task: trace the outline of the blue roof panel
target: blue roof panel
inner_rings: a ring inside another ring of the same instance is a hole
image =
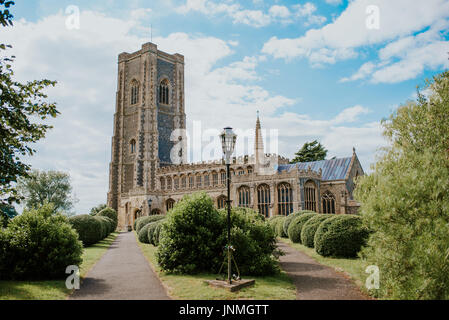
[[[321,169],[322,171],[322,181],[340,180],[344,180],[349,169],[352,157],[348,158],[344,158],[327,160],[300,163],[284,165],[279,165],[278,172],[287,171],[297,168],[301,170],[308,170],[309,166],[311,167],[312,171],[317,172]]]

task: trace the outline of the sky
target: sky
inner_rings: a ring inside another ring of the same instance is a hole
[[[278,153],[289,158],[306,142],[318,139],[328,150],[328,158],[351,156],[354,146],[366,172],[375,163],[378,150],[387,143],[382,136],[381,120],[389,117],[398,106],[416,98],[416,88],[423,85],[425,80],[449,68],[449,0],[314,0],[303,1],[273,0],[195,0],[133,1],[18,0],[13,8],[14,28],[0,28],[1,41],[14,46],[9,52],[17,57],[13,66],[17,80],[24,81],[44,78],[58,81],[57,87],[48,90],[49,100],[56,102],[61,115],[50,122],[54,127],[43,140],[36,144],[37,153],[28,160],[35,169],[64,171],[70,174],[77,202],[75,208],[77,214],[90,212],[90,208],[106,201],[116,87],[118,53],[139,51],[142,44],[152,40],[160,50],[185,55],[185,100],[188,130],[199,125],[203,131],[215,132],[228,125],[243,131],[254,130],[257,110],[264,129],[278,131]],[[196,151],[192,160],[208,160],[211,156]]]

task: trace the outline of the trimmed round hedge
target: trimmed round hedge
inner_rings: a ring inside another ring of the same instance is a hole
[[[142,228],[149,223],[150,223],[165,219],[167,217],[164,215],[154,215],[150,216],[146,216],[138,218],[135,222],[135,230],[136,230],[138,234]]]
[[[334,217],[334,215],[326,214],[317,214],[319,215],[313,217],[306,222],[303,226],[301,232],[301,243],[306,246],[310,248],[314,248],[314,240],[315,234],[318,228],[322,222],[332,217]]]
[[[287,238],[287,234],[285,233],[284,232],[284,228],[283,230],[284,223],[287,217],[285,216],[281,216],[280,218],[276,220],[275,231],[277,237]]]
[[[104,226],[100,218],[88,215],[79,215],[75,216],[69,218],[69,222],[72,226],[79,234],[79,238],[83,243],[84,246],[88,246],[92,245],[96,243],[104,238]]]
[[[301,234],[302,228],[307,221],[317,215],[316,213],[305,213],[301,215],[293,219],[293,220],[290,224],[288,230],[288,238],[294,243],[301,243]]]
[[[26,211],[21,215],[13,218],[6,229],[0,228],[0,280],[44,280],[63,279],[67,277],[65,273],[66,267],[70,265],[80,265],[82,261],[82,255],[83,249],[81,241],[78,240],[78,234],[68,222],[68,219],[60,214],[54,214],[52,206],[44,206],[36,210]]]
[[[115,223],[114,222],[113,220],[107,217],[103,216],[95,216],[94,218],[101,222],[102,235],[102,239],[106,238],[109,234],[113,232]]]
[[[362,224],[362,220],[359,216],[347,215],[337,215],[322,222],[316,232],[314,240],[315,244],[315,249],[318,254],[325,256],[349,258],[356,257],[361,248],[365,245],[369,235],[369,231]]]
[[[118,222],[118,217],[117,212],[113,209],[109,207],[105,208],[95,215],[97,216],[101,216],[106,217],[112,220],[113,222],[113,228],[111,232],[113,232],[116,230]]]
[[[164,220],[159,220],[161,221],[154,222],[149,224],[148,231],[147,230],[148,236],[147,234],[148,239],[148,243],[155,245],[154,240],[155,235],[156,231],[157,228],[160,222]]]
[[[284,221],[283,230],[284,228],[284,232],[288,237],[288,228],[291,222],[297,217],[298,217],[303,214],[308,213],[314,213],[316,212],[305,210],[304,210],[288,215]]]
[[[153,223],[149,223],[143,226],[138,233],[138,240],[142,243],[149,244],[150,242],[149,238],[148,237],[148,231],[151,226],[155,224],[155,222],[151,222]]]
[[[227,210],[217,210],[212,199],[205,192],[185,196],[171,211],[160,230],[160,241],[157,253],[158,262],[163,271],[172,273],[193,274],[201,272],[211,273],[218,271],[223,262],[225,257],[224,248],[227,242]],[[231,232],[232,244],[235,249],[234,256],[241,273],[245,275],[267,275],[279,273],[279,267],[277,258],[278,252],[276,244],[276,238],[272,227],[253,210],[242,210],[234,207],[231,212],[231,219],[232,227]]]
[[[160,240],[160,238],[161,230],[165,221],[166,220],[162,220],[158,222],[157,221],[157,225],[155,230],[153,234],[152,243],[155,246],[159,246]]]

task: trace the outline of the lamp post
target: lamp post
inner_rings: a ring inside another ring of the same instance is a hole
[[[232,283],[231,270],[231,212],[230,187],[231,178],[230,173],[231,157],[234,151],[237,136],[230,127],[224,128],[223,134],[220,135],[222,144],[223,152],[225,156],[225,162],[227,170],[227,232],[227,247],[228,269],[228,283],[230,284]]]
[[[150,198],[148,198],[147,203],[148,203],[149,211],[149,217],[151,214],[151,207],[153,200]]]

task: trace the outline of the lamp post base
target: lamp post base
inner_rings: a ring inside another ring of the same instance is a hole
[[[231,292],[235,292],[247,287],[251,286],[255,284],[255,280],[232,280],[232,281],[231,285],[227,280],[207,280],[206,283],[213,287],[223,288]]]

